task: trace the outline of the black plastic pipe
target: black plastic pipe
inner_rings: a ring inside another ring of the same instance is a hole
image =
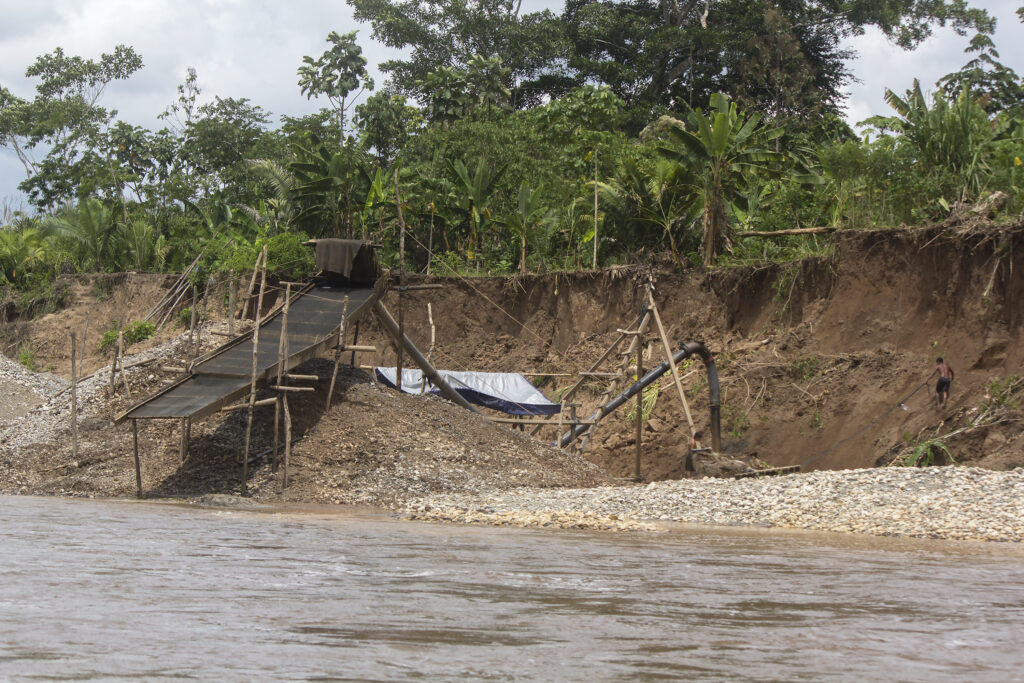
[[[713,355],[702,342],[680,342],[680,350],[673,354],[673,359],[676,364],[695,354],[700,356],[708,371],[710,414],[710,428],[712,436],[712,450],[718,452],[721,448],[720,423],[720,392],[719,381]],[[666,361],[651,370],[619,395],[612,399],[587,419],[588,423],[596,423],[615,410],[670,369],[670,363]],[[573,427],[559,439],[558,445],[563,448],[592,428],[594,424],[581,424]]]

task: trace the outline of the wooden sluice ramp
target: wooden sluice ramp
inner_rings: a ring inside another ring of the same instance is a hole
[[[250,392],[253,356],[252,334],[250,330],[196,360],[189,373],[182,375],[154,394],[136,403],[117,418],[117,422],[132,419],[187,418],[198,419],[214,413]],[[371,288],[315,287],[311,285],[294,295],[291,300],[287,331],[289,353],[283,372],[339,344],[338,335],[346,297],[348,301],[346,329],[372,310],[382,291],[382,287]],[[276,377],[279,363],[278,348],[283,320],[281,308],[261,322],[257,359],[257,379],[264,386],[268,378]]]

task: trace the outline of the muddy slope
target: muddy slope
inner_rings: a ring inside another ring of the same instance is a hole
[[[884,464],[924,440],[940,437],[953,459],[996,469],[1024,465],[1015,403],[990,396],[989,386],[1021,374],[1024,223],[957,233],[933,229],[843,233],[833,259],[759,268],[670,274],[618,267],[599,272],[504,278],[415,278],[415,282],[443,284],[442,288],[407,293],[402,303],[408,334],[425,353],[430,350],[429,302],[435,340],[432,355],[438,368],[552,373],[536,380],[548,397],[556,397],[576,380],[561,374],[587,370],[623,329],[633,326],[642,306],[642,284],[653,274],[660,312],[671,339],[704,340],[716,353],[723,386],[724,451],[770,464],[832,469]],[[297,411],[297,433],[309,436],[296,446],[293,474],[298,499],[387,502],[395,491],[456,490],[491,477],[490,484],[572,485],[597,482],[601,476],[575,459],[564,463],[539,444],[555,439],[555,429],[544,429],[533,443],[503,427],[453,419],[451,406],[414,397],[387,396],[356,373],[340,389],[352,403],[322,414],[322,389]],[[110,289],[87,278],[73,279],[74,299],[69,308],[34,321],[4,324],[5,354],[26,346],[34,350],[37,366],[68,375],[67,333],[90,317],[93,343],[112,319],[139,319],[157,302],[169,280],[160,276],[129,275]],[[129,400],[118,396],[97,409],[89,437],[95,451],[67,470],[64,440],[7,456],[6,466],[20,466],[18,458],[38,455],[40,468],[26,465],[19,477],[32,490],[130,494],[134,483],[129,454],[130,427],[108,422]],[[178,462],[176,425],[156,422],[143,433],[154,491],[171,494],[229,491],[236,487],[235,460],[243,422],[238,414],[216,417],[192,427],[196,442],[185,464]],[[682,478],[687,427],[676,391],[665,377],[645,431],[644,479]],[[624,409],[601,424],[584,455],[613,478],[633,475],[634,429]],[[940,412],[930,397],[931,386],[920,389],[938,354],[957,370],[949,405]],[[378,353],[359,355],[355,365],[395,364],[395,353],[376,321],[366,321],[359,331],[359,344],[376,344]],[[686,394],[698,427],[707,429],[707,388],[702,367],[684,368]],[[591,413],[608,382],[594,377],[577,396],[581,416]],[[264,463],[254,466],[254,488],[271,496],[278,474]],[[257,448],[267,448],[272,409],[258,411]],[[652,333],[644,366],[658,364],[665,356]],[[146,371],[136,391],[158,387],[165,377]],[[163,344],[181,330],[166,329],[147,345]],[[86,371],[102,365],[104,359],[91,349]],[[397,316],[397,293],[391,292],[385,302]]]

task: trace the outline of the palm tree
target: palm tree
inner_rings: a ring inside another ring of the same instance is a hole
[[[0,282],[10,282],[16,284],[24,283],[26,275],[36,266],[45,262],[50,246],[46,231],[33,226],[27,226],[20,229],[0,229]]]
[[[783,134],[783,129],[761,124],[761,115],[755,112],[749,116],[742,115],[726,94],[717,93],[710,96],[710,106],[707,115],[700,109],[692,110],[688,117],[688,128],[673,127],[669,129],[670,143],[659,148],[664,157],[676,163],[680,177],[689,177],[684,183],[690,202],[699,209],[703,225],[701,251],[705,268],[713,265],[721,249],[730,247],[729,214],[733,203],[742,199],[743,173],[757,173],[770,176],[779,174],[779,164],[787,157],[783,153],[767,149],[765,145]]]
[[[114,248],[119,236],[117,226],[109,209],[97,199],[89,198],[80,202],[78,206],[64,211],[61,216],[48,218],[44,224],[45,228],[52,231],[57,235],[68,239],[73,243],[83,266],[97,272],[104,269],[117,270],[121,268],[124,254]]]

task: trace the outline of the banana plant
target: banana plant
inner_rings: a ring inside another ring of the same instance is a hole
[[[490,166],[482,156],[478,160],[472,175],[463,160],[456,160],[450,164],[457,178],[456,189],[459,207],[468,215],[469,220],[471,249],[467,255],[471,260],[476,260],[479,249],[479,235],[491,221],[490,201],[505,170],[505,166]]]
[[[729,204],[735,202],[743,193],[743,173],[754,172],[766,177],[775,177],[782,174],[781,164],[786,158],[785,154],[770,149],[767,145],[784,134],[781,128],[761,124],[762,116],[758,113],[744,115],[726,94],[711,94],[708,113],[698,109],[690,111],[685,129],[675,126],[669,128],[670,141],[661,145],[659,150],[663,156],[677,164],[677,171],[689,203],[702,217],[702,236],[701,251],[705,267],[713,266],[720,251],[731,247]]]
[[[536,230],[550,223],[552,219],[550,211],[541,201],[542,186],[531,189],[524,180],[520,185],[515,212],[503,217],[497,221],[502,225],[511,229],[520,240],[520,272],[524,274],[528,271],[526,258],[528,241],[532,238]]]

